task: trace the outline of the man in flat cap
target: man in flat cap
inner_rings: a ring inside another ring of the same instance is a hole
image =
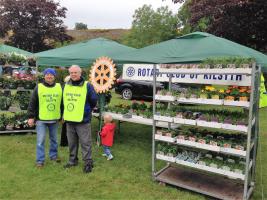
[[[34,90],[29,104],[28,111],[28,118],[29,116],[28,123],[30,127],[36,124],[37,137],[36,156],[36,167],[41,169],[44,165],[45,159],[45,146],[46,128],[48,128],[50,141],[50,145],[49,154],[50,160],[56,162],[60,162],[60,159],[58,157],[58,147],[57,138],[58,122],[61,117],[62,89],[60,84],[55,82],[56,71],[51,68],[46,68],[43,73],[44,77],[44,81],[36,86]]]

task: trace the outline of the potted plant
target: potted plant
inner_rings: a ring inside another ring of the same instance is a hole
[[[218,92],[219,96],[219,99],[224,99],[225,97],[225,90],[224,89],[220,89]]]
[[[231,89],[233,89],[229,87],[228,90],[224,91],[226,92],[225,99],[226,100],[230,101],[234,101],[235,100],[235,96],[232,96],[236,93],[235,89],[233,93]]]
[[[0,77],[0,88],[4,88],[4,78],[2,77]]]
[[[34,80],[26,80],[28,81],[24,81],[23,87],[25,88],[23,89],[34,89],[34,88],[36,85],[36,81]]]
[[[140,105],[139,103],[139,109],[142,110],[146,110],[147,108],[147,107],[144,101],[141,101]]]
[[[11,116],[7,118],[6,121],[6,130],[13,130],[14,126],[14,116]]]
[[[21,54],[15,53],[17,52],[13,52],[9,54],[8,58],[8,62],[15,65],[20,66],[21,66],[23,62],[24,64],[27,60],[26,56],[25,56]]]
[[[188,135],[188,140],[192,142],[196,142],[197,138],[193,133],[190,133],[189,137]]]
[[[184,92],[180,92],[177,96],[179,97],[177,98],[186,98],[186,94]]]
[[[12,103],[12,99],[10,97],[2,96],[0,98],[0,110],[8,110]]]
[[[171,157],[175,157],[175,156],[177,153],[177,147],[173,145],[169,147],[167,152],[167,156]]]
[[[157,154],[164,155],[163,149],[164,151],[164,147],[163,143],[160,143],[160,141],[157,145]]]
[[[212,86],[210,86],[209,89],[209,94],[211,99],[220,99],[218,91]]]
[[[0,53],[0,65],[5,65],[7,60],[7,56],[3,53]]]
[[[21,92],[22,93],[16,95],[16,98],[19,103],[20,109],[23,110],[27,110],[30,99],[30,92],[26,91],[25,91]]]
[[[199,136],[198,140],[196,141],[201,144],[206,144],[206,140],[205,136]]]
[[[228,140],[224,140],[223,145],[224,148],[231,148],[232,146],[232,142]]]
[[[200,93],[200,98],[203,99],[208,99],[208,94],[206,90],[204,89],[202,89]]]
[[[6,128],[6,118],[4,114],[0,114],[0,131],[4,131]]]

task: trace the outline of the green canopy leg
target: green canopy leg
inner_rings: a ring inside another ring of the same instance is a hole
[[[101,132],[102,124],[103,124],[102,121],[103,123],[102,116],[104,111],[105,101],[105,94],[100,94],[99,97],[99,110],[100,108],[99,115],[99,130],[97,134],[97,146],[100,146],[101,142],[101,138],[99,133]]]

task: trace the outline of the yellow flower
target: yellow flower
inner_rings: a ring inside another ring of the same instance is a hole
[[[210,91],[215,91],[216,89],[214,87],[210,87]]]
[[[210,90],[210,86],[205,86],[206,91],[207,90]]]
[[[220,88],[219,93],[224,93],[224,91],[225,90],[221,89]]]

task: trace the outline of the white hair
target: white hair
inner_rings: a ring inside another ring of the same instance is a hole
[[[74,69],[78,69],[78,70],[81,74],[82,71],[79,65],[72,65],[69,69],[69,73],[70,71],[70,70]]]

